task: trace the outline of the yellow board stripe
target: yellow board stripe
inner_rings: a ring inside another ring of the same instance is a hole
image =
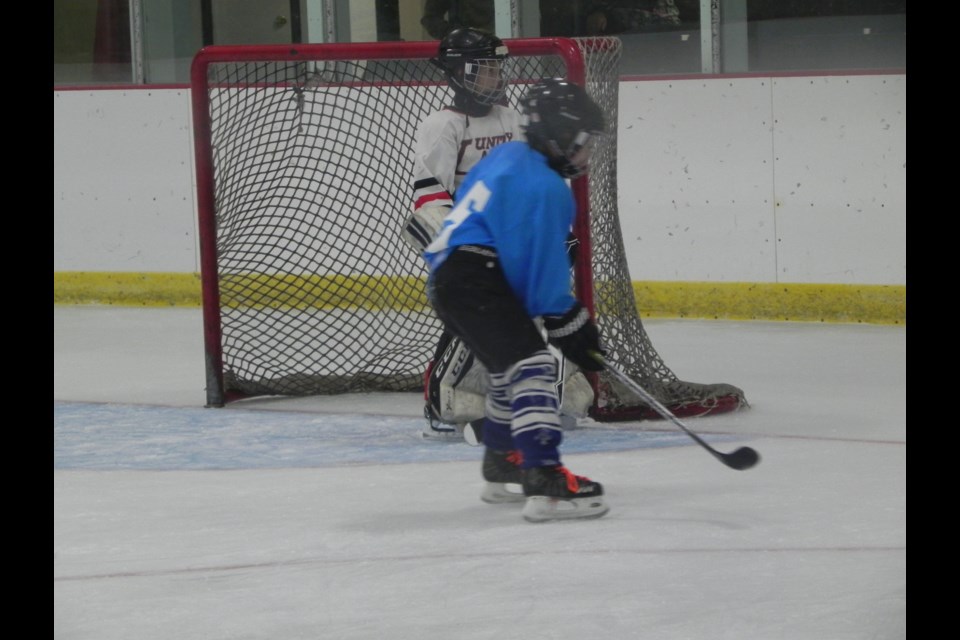
[[[733,283],[686,282],[633,282],[633,292],[642,317],[750,320],[778,320],[850,323],[906,324],[906,286],[896,285]],[[222,304],[251,307],[331,308],[354,307],[405,310],[422,309],[426,304],[422,280],[415,278],[360,276],[305,276],[249,274],[231,276],[222,280]],[[128,306],[199,306],[201,302],[200,274],[171,273],[80,272],[56,272],[54,276],[54,304],[98,304]],[[270,291],[269,302],[261,303],[257,291]]]
[[[637,304],[644,317],[775,320],[854,323],[861,322],[883,324],[906,324],[906,286],[889,285],[738,283],[677,282],[634,282],[633,287]]]
[[[201,306],[200,274],[174,273],[83,272],[54,272],[54,304],[97,304],[131,306]]]

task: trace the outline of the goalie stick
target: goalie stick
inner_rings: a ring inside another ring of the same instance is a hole
[[[760,457],[757,451],[749,447],[742,447],[730,453],[723,453],[713,448],[691,430],[662,404],[625,373],[606,360],[603,356],[596,352],[591,352],[592,357],[602,364],[607,371],[646,402],[664,418],[674,423],[696,442],[728,467],[737,470],[743,470],[751,468],[759,462]]]

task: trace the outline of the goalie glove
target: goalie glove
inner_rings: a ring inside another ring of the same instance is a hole
[[[451,209],[449,205],[436,205],[426,204],[416,210],[405,219],[401,234],[406,243],[419,252],[423,251],[437,235],[443,225],[443,221]]]
[[[604,366],[591,356],[591,352],[597,352],[605,356],[605,350],[601,347],[598,329],[586,309],[577,301],[570,310],[561,316],[544,316],[544,323],[548,341],[559,349],[565,357],[586,371],[602,371]]]

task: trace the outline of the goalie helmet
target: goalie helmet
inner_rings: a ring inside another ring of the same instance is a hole
[[[530,146],[547,156],[550,166],[565,178],[575,178],[585,173],[596,137],[604,131],[605,119],[600,108],[581,87],[563,79],[546,79],[531,87],[521,102],[526,120],[525,128],[527,140]]]
[[[501,39],[494,35],[474,28],[459,28],[452,31],[440,41],[438,56],[433,62],[443,70],[449,84],[455,93],[455,105],[468,113],[482,115],[489,111],[490,106],[503,100],[509,79],[507,69],[508,49]]]

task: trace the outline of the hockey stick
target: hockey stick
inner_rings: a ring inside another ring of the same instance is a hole
[[[730,453],[723,453],[713,448],[693,432],[680,420],[636,382],[608,361],[600,353],[592,352],[591,354],[608,372],[652,407],[664,418],[674,423],[696,442],[728,467],[738,470],[748,469],[756,465],[760,459],[759,453],[751,447],[742,447]]]

